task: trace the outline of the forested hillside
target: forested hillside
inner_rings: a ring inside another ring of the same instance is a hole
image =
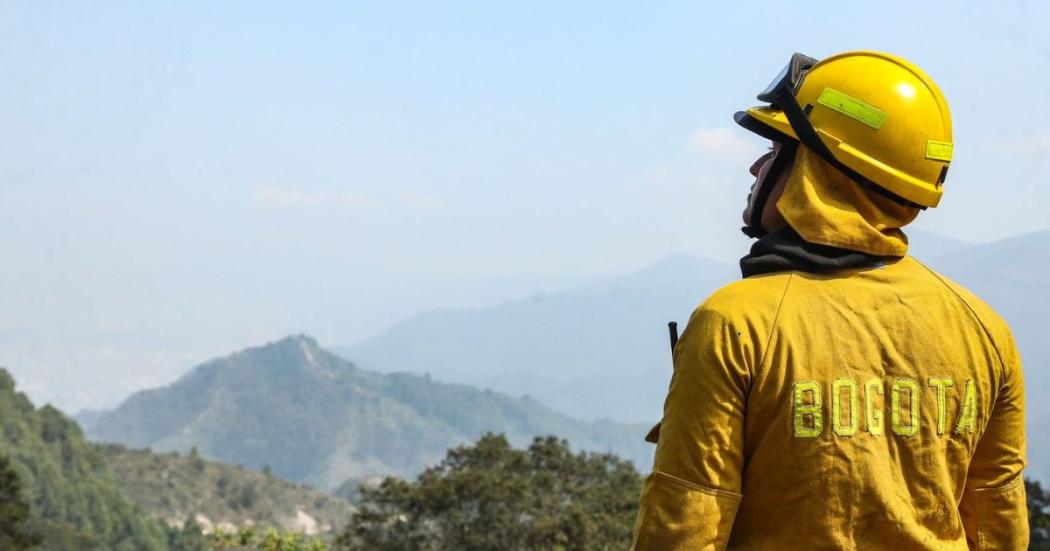
[[[76,424],[51,407],[36,408],[16,391],[9,375],[0,369],[0,549],[29,549],[39,540],[39,549],[63,551],[102,550],[255,550],[322,551],[327,548],[352,550],[379,549],[620,549],[629,543],[642,478],[633,465],[610,454],[574,453],[565,441],[552,437],[534,439],[525,451],[514,449],[502,435],[486,434],[473,445],[455,447],[411,481],[393,476],[356,493],[362,506],[354,512],[341,500],[237,466],[214,464],[196,455],[161,454],[85,443]],[[1028,487],[1033,549],[1047,549],[1048,498],[1036,482]],[[215,520],[213,536],[202,536],[195,521],[180,529],[167,528],[121,495],[121,489],[152,514],[174,523],[182,511],[193,510]],[[286,524],[289,504],[318,522],[317,527],[341,530],[337,539],[331,531],[324,539],[303,536],[312,529],[300,523]],[[286,529],[283,534],[266,528],[276,524]]]
[[[103,445],[102,449],[116,477],[118,485],[129,498],[149,515],[173,525],[181,525],[188,518],[192,518],[203,530],[210,532],[216,529],[231,531],[250,527],[279,529],[286,532],[300,532],[310,535],[336,531],[346,523],[353,509],[346,500],[320,492],[309,487],[280,479],[270,473],[204,460],[193,450],[189,455],[173,452],[158,454],[145,450],[131,450],[119,445]]]
[[[178,535],[158,520],[151,519],[122,494],[109,467],[105,454],[85,440],[77,424],[51,406],[35,408],[25,395],[16,391],[14,381],[6,370],[0,369],[0,454],[8,458],[12,471],[18,475],[23,496],[32,512],[28,530],[41,537],[47,549],[110,550],[165,550]]]

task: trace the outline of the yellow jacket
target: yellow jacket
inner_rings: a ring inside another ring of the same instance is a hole
[[[749,277],[719,290],[695,311],[674,352],[675,369],[666,403],[652,474],[645,480],[635,532],[636,550],[766,549],[1025,549],[1029,540],[1024,485],[1024,394],[1020,361],[1009,328],[982,300],[910,257],[887,258],[886,266],[820,275],[795,270]],[[890,215],[909,220],[915,216],[888,205],[857,214],[882,198],[852,198],[861,208],[844,208],[835,193],[851,193],[802,148],[779,208],[789,220],[806,213],[806,223],[791,223],[808,242],[824,240],[815,234],[833,223],[854,249],[862,249],[866,234],[877,231],[867,242],[880,249],[908,244]]]

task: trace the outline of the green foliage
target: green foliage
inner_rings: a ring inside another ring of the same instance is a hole
[[[250,509],[254,506],[257,493],[255,486],[250,485],[242,487],[237,504],[237,508],[246,510]]]
[[[0,549],[29,549],[39,544],[40,538],[34,533],[29,525],[30,515],[29,505],[23,499],[20,479],[12,468],[8,459],[0,454]]]
[[[355,506],[361,505],[361,488],[378,486],[382,482],[385,477],[379,476],[374,477],[356,478],[349,479],[332,491],[332,494],[345,500]]]
[[[160,522],[148,518],[122,495],[114,480],[104,455],[94,446],[85,441],[78,426],[55,408],[46,406],[36,409],[26,396],[15,391],[14,381],[6,371],[0,369],[0,451],[9,458],[12,468],[21,480],[22,494],[29,505],[31,530],[43,537],[42,546],[47,549],[168,550],[169,529]]]
[[[195,472],[202,473],[204,470],[205,465],[204,461],[200,456],[197,448],[193,447],[190,452],[189,457],[192,466]]]
[[[1043,551],[1050,551],[1050,502],[1050,494],[1043,489],[1038,481],[1025,480],[1026,487],[1030,529],[1030,550]]]
[[[177,529],[172,529],[169,536],[169,548],[175,551],[210,551],[214,549],[209,538],[202,533],[201,528],[191,516],[184,524],[181,530]]]
[[[514,450],[503,435],[486,434],[474,446],[453,448],[439,465],[426,469],[413,483],[391,476],[375,488],[361,487],[362,507],[352,516],[350,524],[335,542],[342,549],[412,550],[474,549],[479,550],[579,550],[623,549],[629,546],[642,479],[631,463],[608,454],[572,453],[565,441],[554,437],[536,438],[527,450]]]
[[[261,531],[251,528],[247,528],[237,532],[228,533],[218,529],[210,538],[211,549],[220,550],[261,551],[326,551],[327,547],[323,540],[298,533],[283,533],[273,529]]]

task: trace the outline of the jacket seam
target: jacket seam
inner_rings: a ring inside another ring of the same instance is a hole
[[[792,271],[788,276],[783,292],[777,307],[767,340],[764,347],[759,363],[756,367],[759,368],[765,364],[765,360],[769,352],[772,339],[778,326],[780,314],[788,292],[791,283],[794,277],[796,272]],[[751,373],[752,379],[754,381],[755,373]]]
[[[742,494],[701,485],[689,481],[670,474],[663,471],[655,470],[654,474],[659,476],[665,478],[667,482],[681,486],[691,491],[695,491],[706,494],[711,495],[712,497],[738,500],[742,498]]]
[[[1013,490],[1022,483],[1023,477],[1021,473],[1014,475],[1013,479],[1007,483],[1000,486],[987,487],[974,489],[975,495],[999,495]]]

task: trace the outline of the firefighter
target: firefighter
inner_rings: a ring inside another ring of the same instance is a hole
[[[746,234],[758,239],[740,263],[744,278],[717,291],[695,310],[674,351],[674,369],[661,423],[651,434],[658,441],[653,470],[644,483],[635,531],[635,550],[773,549],[1025,549],[1029,538],[1023,470],[1025,464],[1024,397],[1021,363],[1009,328],[991,308],[967,290],[907,255],[908,241],[901,228],[940,201],[953,149],[950,117],[944,95],[923,71],[897,56],[857,50],[818,61],[797,53],[759,98],[766,105],[735,114],[736,123],[772,142],[772,148],[750,168],[756,179],[744,213]]]

